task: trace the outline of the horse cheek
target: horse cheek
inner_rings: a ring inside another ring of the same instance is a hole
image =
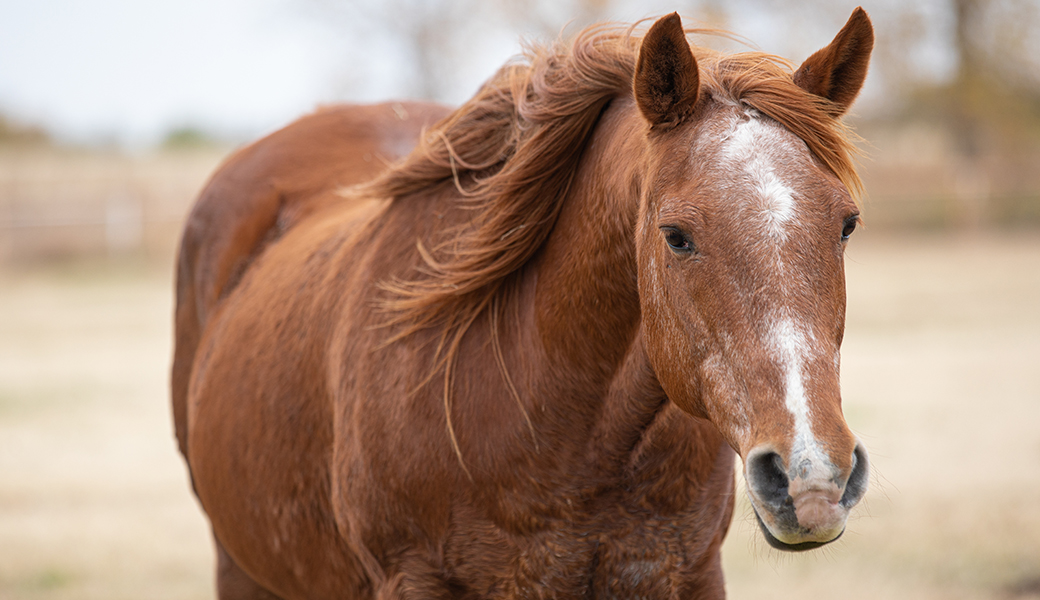
[[[644,308],[644,322],[648,338],[647,351],[649,360],[667,397],[681,410],[696,417],[707,418],[700,391],[701,387],[696,367],[698,362],[689,338],[681,324],[681,317],[672,309],[657,303],[649,303]]]

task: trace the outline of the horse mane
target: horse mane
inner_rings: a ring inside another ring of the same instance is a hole
[[[400,163],[375,180],[351,192],[411,203],[410,196],[453,181],[460,206],[468,209],[472,219],[456,230],[446,231],[442,242],[430,248],[418,243],[424,263],[417,278],[407,281],[391,281],[383,284],[393,298],[385,305],[398,321],[410,321],[410,332],[442,321],[469,322],[488,305],[505,280],[523,266],[544,242],[557,218],[588,139],[607,103],[631,89],[638,40],[606,25],[585,29],[571,45],[558,41],[550,46],[529,45],[522,56],[503,66],[471,99],[423,135],[417,148]]]
[[[395,202],[416,201],[411,196],[454,181],[460,206],[468,208],[473,220],[446,233],[432,249],[417,243],[424,263],[414,278],[383,283],[390,296],[385,305],[393,323],[410,323],[404,335],[435,324],[464,330],[490,305],[505,281],[531,258],[550,233],[573,178],[584,147],[604,108],[614,98],[630,95],[641,39],[633,34],[636,26],[596,25],[582,31],[570,45],[559,40],[548,46],[530,45],[520,57],[503,66],[472,98],[423,135],[417,148],[401,162],[373,181],[351,190],[350,194],[387,198]],[[806,143],[811,152],[857,196],[862,188],[851,157],[856,153],[851,132],[834,114],[830,101],[804,91],[792,82],[793,66],[783,58],[760,52],[726,54],[694,46],[703,93],[752,107],[783,125]],[[693,29],[688,34],[730,35],[716,30]]]

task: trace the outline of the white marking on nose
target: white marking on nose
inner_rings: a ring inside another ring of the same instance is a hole
[[[804,362],[811,349],[811,333],[808,335],[789,318],[783,318],[773,327],[772,334],[774,347],[785,374],[785,406],[794,418],[794,437],[791,450],[789,469],[789,476],[793,479],[797,477],[808,478],[817,473],[826,479],[831,464],[812,432],[811,420],[812,416],[804,383]]]

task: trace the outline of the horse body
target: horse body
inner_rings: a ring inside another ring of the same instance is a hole
[[[842,180],[800,138],[756,109],[700,81],[677,17],[660,20],[643,41],[638,62],[622,41],[598,65],[621,62],[623,69],[601,75],[577,108],[544,117],[545,127],[519,140],[502,137],[517,157],[544,137],[547,160],[503,185],[514,206],[485,206],[465,202],[514,166],[480,138],[471,154],[460,143],[474,126],[517,111],[490,111],[514,82],[485,88],[482,100],[444,120],[403,164],[336,201],[322,185],[294,210],[266,210],[266,227],[240,225],[258,219],[246,210],[230,223],[250,241],[217,253],[203,228],[190,229],[182,246],[174,386],[175,417],[197,494],[211,520],[221,559],[221,597],[356,598],[600,597],[712,598],[724,595],[719,550],[732,515],[734,449],[744,456],[751,495],[768,540],[795,549],[826,543],[840,534],[848,508],[862,495],[865,457],[833,405],[844,304],[838,234],[856,214]],[[814,67],[840,54],[861,56],[840,34]],[[835,102],[844,100],[799,70],[803,87]],[[415,122],[383,126],[395,140],[418,134]],[[346,152],[343,138],[313,145],[311,154]],[[532,88],[549,97],[561,79],[547,76]],[[781,162],[791,157],[798,181],[780,180]],[[337,184],[362,182],[377,170],[363,167]],[[576,132],[560,147],[558,124],[576,122]],[[551,202],[548,213],[529,217],[527,202]],[[217,197],[223,174],[202,197]],[[764,154],[747,150],[763,141],[772,147]],[[505,249],[485,256],[478,249],[498,244]],[[827,79],[827,88],[859,84]],[[594,50],[597,37],[574,52]]]
[[[189,415],[192,474],[218,539],[264,586],[286,597],[363,596],[380,585],[433,597],[448,597],[462,589],[478,597],[499,595],[581,597],[592,591],[654,596],[658,587],[718,592],[718,550],[732,513],[732,451],[709,423],[690,419],[668,404],[638,346],[639,313],[634,270],[618,273],[607,260],[598,271],[574,272],[572,261],[557,260],[571,239],[623,253],[637,207],[596,207],[592,213],[617,219],[616,231],[588,223],[585,203],[568,203],[557,225],[559,231],[517,284],[514,302],[525,311],[499,333],[502,351],[533,427],[533,437],[496,364],[487,360],[490,321],[477,321],[459,353],[459,384],[452,416],[469,476],[461,469],[447,436],[437,384],[427,393],[415,393],[434,365],[421,349],[436,340],[378,348],[385,335],[371,298],[383,277],[407,274],[415,261],[399,240],[429,237],[431,224],[465,217],[444,192],[442,201],[426,199],[418,216],[414,207],[377,202],[336,204],[299,221],[255,260],[220,310],[202,343],[190,396],[206,400],[192,404]],[[560,323],[560,314],[581,314],[584,318]],[[537,285],[563,278],[576,286]],[[364,560],[384,566],[366,573]],[[605,165],[593,152],[584,162]],[[627,316],[616,315],[617,306],[628,306]]]

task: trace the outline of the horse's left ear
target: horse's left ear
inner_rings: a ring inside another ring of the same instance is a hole
[[[699,77],[697,64],[685,35],[679,14],[673,13],[655,22],[642,41],[634,77],[633,88],[635,99],[639,110],[652,127],[671,127],[678,124],[691,113],[699,94]]]
[[[829,45],[810,56],[793,75],[794,83],[808,92],[827,99],[833,103],[833,116],[840,116],[846,112],[860,91],[866,78],[870,56],[874,42],[874,34],[871,22],[867,14],[861,7],[856,7],[848,21]]]

